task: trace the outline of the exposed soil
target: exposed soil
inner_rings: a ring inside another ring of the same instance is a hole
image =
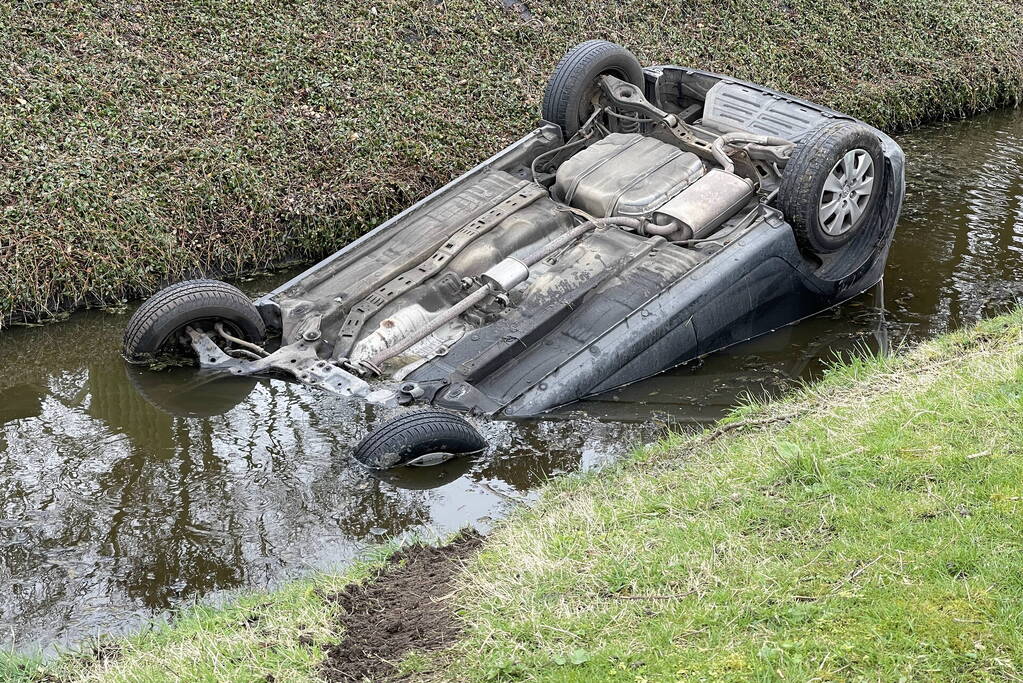
[[[472,530],[462,533],[449,544],[439,547],[417,545],[397,552],[374,578],[360,585],[354,585],[328,597],[343,607],[344,615],[338,622],[345,635],[341,643],[328,647],[321,674],[327,681],[345,681],[380,680],[396,673],[395,665],[410,651],[432,651],[451,645],[461,632],[462,626],[446,600],[453,589],[454,577],[466,559],[476,553],[483,536]]]

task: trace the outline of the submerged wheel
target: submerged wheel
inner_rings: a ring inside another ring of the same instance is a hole
[[[778,195],[778,205],[794,228],[796,239],[802,249],[815,254],[825,254],[836,251],[854,239],[871,218],[881,194],[884,164],[880,142],[875,134],[863,125],[846,121],[836,121],[817,128],[798,143],[785,167]]]
[[[354,457],[364,465],[373,469],[384,469],[412,465],[432,465],[447,461],[453,457],[477,454],[486,450],[487,443],[480,433],[465,419],[453,413],[434,409],[425,409],[402,414],[386,422],[374,430],[361,441],[354,452]]]
[[[598,78],[603,75],[611,75],[642,88],[644,81],[642,66],[632,53],[620,45],[602,40],[589,40],[575,46],[563,57],[548,80],[542,106],[542,118],[560,126],[566,139],[575,134],[592,113],[591,104],[599,93]]]
[[[265,335],[265,323],[250,299],[236,287],[220,281],[200,279],[179,282],[159,291],[139,307],[128,322],[123,339],[123,356],[131,363],[146,363],[165,353],[190,352],[190,348],[182,338],[186,327],[191,326],[210,332],[219,321],[230,334],[253,343],[261,342]]]

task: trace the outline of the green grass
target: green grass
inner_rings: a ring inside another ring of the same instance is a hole
[[[1023,310],[926,344],[907,355],[854,361],[832,370],[824,380],[781,402],[743,407],[723,423],[733,429],[674,438],[603,474],[565,478],[550,485],[538,505],[521,513],[493,534],[464,578],[457,598],[469,637],[434,662],[444,679],[576,681],[611,680],[938,680],[1017,679],[1023,676],[1023,369]]]
[[[568,46],[587,38],[604,37],[629,45],[645,63],[675,62],[731,73],[835,106],[890,129],[1019,102],[1023,89],[1023,18],[1012,0],[880,0],[871,3],[807,0],[634,0],[596,5],[588,0],[528,4],[536,20],[528,24],[493,0],[276,1],[228,0],[117,3],[107,0],[30,3],[0,0],[0,284],[0,320],[44,315],[58,309],[118,300],[150,292],[162,283],[196,273],[242,273],[294,258],[309,260],[326,254],[521,135],[534,125],[546,76]]]
[[[45,670],[40,659],[33,657],[19,655],[12,652],[0,652],[0,680],[4,683],[29,683],[38,679],[38,675]]]
[[[323,597],[339,591],[345,585],[367,579],[393,548],[387,547],[343,573],[318,575],[310,579],[293,582],[276,591],[244,594],[222,606],[199,605],[180,612],[170,623],[155,624],[151,629],[130,637],[105,639],[47,662],[0,653],[0,680],[21,683],[156,683],[184,681],[202,683],[273,681],[277,683],[319,680],[316,673],[323,658],[323,648],[341,638],[336,628],[339,607]]]

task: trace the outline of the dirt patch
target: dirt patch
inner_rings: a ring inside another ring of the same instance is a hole
[[[320,673],[327,681],[345,681],[378,680],[396,672],[395,665],[410,651],[432,651],[451,645],[459,635],[462,627],[446,599],[453,590],[453,580],[464,561],[475,553],[482,541],[482,536],[474,531],[466,531],[444,547],[413,546],[395,553],[375,577],[363,584],[351,586],[327,598],[338,603],[345,613],[338,623],[345,635],[341,643],[327,647],[327,656]]]
[[[523,0],[498,0],[499,4],[508,12],[516,16],[524,22],[528,23],[534,21],[535,17]]]

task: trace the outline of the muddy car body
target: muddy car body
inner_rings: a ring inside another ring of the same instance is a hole
[[[177,341],[194,349],[204,366],[236,374],[285,372],[297,380],[375,402],[406,405],[420,403],[466,414],[529,416],[642,379],[676,365],[818,313],[868,289],[880,280],[904,194],[903,154],[887,135],[839,112],[749,83],[681,66],[640,67],[623,47],[591,40],[570,51],[550,79],[540,126],[486,161],[258,300],[238,321],[244,302],[232,302],[228,310],[183,313],[138,343],[140,322],[125,337],[129,360]]]

